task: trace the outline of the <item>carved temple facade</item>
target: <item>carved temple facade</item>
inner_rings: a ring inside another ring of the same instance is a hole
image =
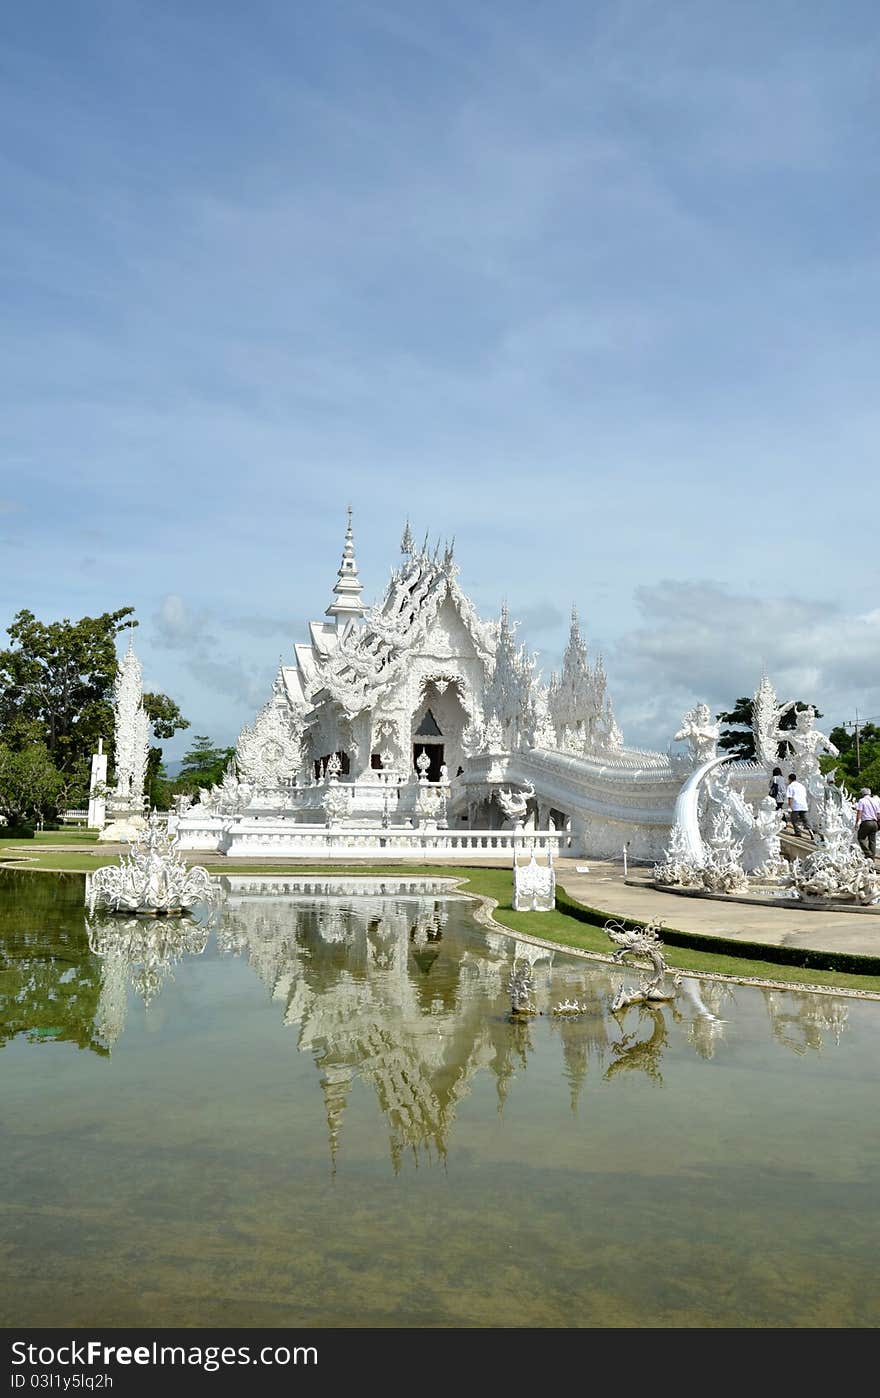
[[[507,823],[498,794],[518,787],[530,793],[525,831],[541,850],[618,858],[626,845],[633,859],[659,859],[668,843],[676,798],[691,764],[685,755],[650,753],[626,747],[614,714],[601,657],[592,662],[575,612],[561,672],[543,684],[533,657],[518,643],[505,607],[497,620],[481,618],[460,584],[452,547],[417,547],[407,523],[399,558],[380,604],[368,608],[362,599],[350,512],[343,554],[330,604],[322,618],[308,623],[307,640],[293,646],[292,663],[280,665],[268,703],[237,740],[235,771],[174,820],[183,848],[263,856],[306,855],[374,858],[384,852],[416,858],[497,856],[514,848],[524,828]]]

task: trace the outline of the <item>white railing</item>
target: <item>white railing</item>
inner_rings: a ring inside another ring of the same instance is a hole
[[[557,853],[568,840],[564,832],[545,831],[449,830],[338,826],[334,827],[303,826],[292,823],[241,819],[228,822],[222,831],[215,828],[183,828],[179,830],[180,848],[194,850],[214,849],[230,857],[388,858],[432,861],[438,858],[480,859],[489,858],[512,859],[513,852]]]
[[[88,819],[88,809],[79,810],[69,809],[59,813],[58,818],[63,823],[87,823]]]

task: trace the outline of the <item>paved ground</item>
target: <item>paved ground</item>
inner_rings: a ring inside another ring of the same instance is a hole
[[[689,933],[724,937],[730,940],[873,956],[880,955],[880,906],[860,912],[843,912],[790,908],[769,909],[750,904],[662,892],[647,886],[652,872],[647,868],[631,868],[625,881],[621,864],[563,858],[557,861],[557,881],[574,899],[617,916],[629,916],[645,921],[659,917],[666,925]],[[577,866],[587,865],[589,873],[577,873]]]

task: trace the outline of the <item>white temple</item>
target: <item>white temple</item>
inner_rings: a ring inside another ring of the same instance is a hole
[[[414,858],[497,856],[527,844],[541,851],[616,858],[626,846],[631,859],[660,859],[668,843],[681,784],[708,749],[706,735],[690,714],[676,739],[691,738],[691,754],[646,752],[626,746],[614,716],[601,658],[591,662],[575,611],[561,673],[544,685],[532,657],[518,643],[505,607],[497,621],[481,618],[460,585],[452,546],[416,548],[408,523],[401,544],[401,558],[377,607],[364,605],[349,511],[342,561],[325,616],[308,624],[308,639],[293,646],[292,664],[281,663],[267,704],[239,737],[235,763],[222,783],[172,820],[184,848],[240,855],[374,858],[382,853]],[[752,796],[767,794],[762,764],[736,765],[736,776]],[[504,795],[518,789],[528,796],[526,819],[506,817]]]

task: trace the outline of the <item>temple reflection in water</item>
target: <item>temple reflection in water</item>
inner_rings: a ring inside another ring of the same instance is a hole
[[[615,1017],[608,1010],[622,976],[632,979],[633,971],[577,959],[474,925],[465,899],[450,892],[446,880],[312,878],[224,877],[225,905],[213,928],[183,919],[160,923],[106,917],[89,923],[89,946],[101,964],[101,987],[94,1018],[95,1036],[110,1049],[123,1032],[130,988],[148,1008],[183,959],[204,954],[212,929],[219,952],[246,960],[265,986],[285,1025],[296,1031],[297,1048],[313,1058],[325,1104],[331,1158],[335,1163],[352,1088],[357,1079],[372,1087],[386,1121],[391,1158],[397,1170],[407,1151],[416,1159],[444,1159],[457,1108],[481,1073],[492,1074],[501,1111],[517,1076],[526,1071],[538,1031],[557,1039],[572,1110],[576,1110],[591,1065],[603,1084],[631,1072],[662,1086],[662,1059],[673,1034],[707,1061],[720,1052],[737,1017],[737,986],[707,978],[684,977],[676,1000],[667,1005],[635,1006]],[[799,1054],[839,1042],[847,1022],[846,1003],[827,995],[763,990],[772,1040]],[[532,965],[539,1019],[511,1022],[507,981],[515,958],[526,957]],[[574,997],[583,1011],[573,1018],[553,1016],[553,1005]]]

